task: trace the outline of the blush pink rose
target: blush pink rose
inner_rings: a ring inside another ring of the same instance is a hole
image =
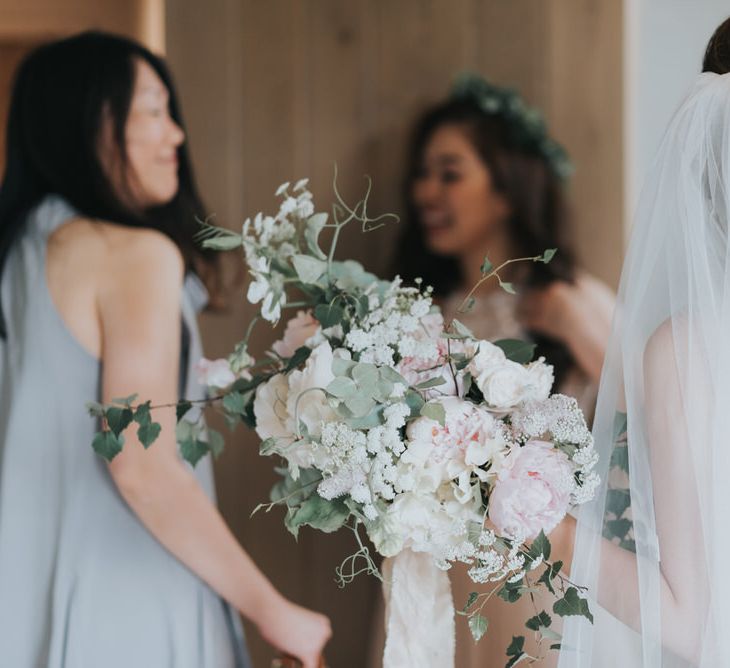
[[[489,500],[489,516],[499,535],[527,540],[535,538],[541,530],[548,534],[563,519],[569,509],[573,475],[573,468],[566,455],[548,442],[533,440],[521,447],[515,447],[505,461],[505,466],[499,474]]]
[[[292,357],[298,348],[304,346],[307,340],[315,335],[320,327],[319,321],[314,318],[310,311],[298,311],[296,316],[288,321],[286,327],[283,338],[272,345],[272,349],[279,355],[284,358]]]

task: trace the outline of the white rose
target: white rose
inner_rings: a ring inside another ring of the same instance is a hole
[[[492,370],[497,367],[502,365],[506,360],[503,350],[497,346],[487,341],[480,341],[475,344],[477,351],[467,368],[474,378]]]
[[[286,407],[292,421],[297,418],[305,424],[310,435],[316,438],[320,437],[322,424],[338,420],[338,416],[327,400],[324,390],[335,377],[332,371],[332,366],[334,355],[329,343],[325,341],[318,345],[312,352],[303,369],[294,371],[289,376],[289,390]]]
[[[554,375],[553,366],[545,363],[545,358],[541,357],[537,360],[526,367],[530,378],[527,398],[537,401],[544,401],[549,397],[554,381]]]
[[[292,423],[287,408],[287,402],[289,391],[287,377],[282,374],[277,374],[257,388],[253,409],[256,420],[256,432],[263,441],[269,438],[293,438]]]
[[[195,366],[199,384],[209,387],[222,389],[226,388],[236,380],[236,376],[233,372],[228,361],[224,359],[209,360],[205,358],[201,358]]]
[[[530,375],[525,367],[517,363],[505,360],[501,365],[485,371],[475,378],[475,382],[484,396],[485,402],[492,408],[506,410],[514,407],[527,398],[530,385]]]

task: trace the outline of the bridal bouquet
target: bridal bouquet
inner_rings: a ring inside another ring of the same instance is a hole
[[[485,590],[472,593],[462,609],[476,641],[487,631],[487,621],[480,611],[493,594],[511,602],[544,586],[556,595],[554,614],[591,616],[587,602],[561,573],[561,562],[551,562],[548,535],[572,507],[591,499],[599,477],[592,471],[597,459],[589,430],[575,399],[552,393],[553,371],[543,358],[532,361],[534,346],[515,340],[482,341],[456,319],[447,325],[433,302],[430,287],[380,280],[354,261],[333,259],[340,230],[355,220],[366,232],[384,224],[388,216],[369,218],[366,197],[351,209],[338,194],[331,216],[316,212],[305,180],[279,187],[279,212],[246,220],[240,233],[205,225],[201,240],[205,247],[221,250],[242,248],[252,276],[247,299],[261,306],[245,337],[228,359],[200,360],[200,378],[232,426],[241,420],[261,437],[260,454],[280,459],[280,477],[265,508],[284,506],[286,527],[296,536],[303,525],[330,532],[349,527],[360,548],[336,570],[343,585],[362,571],[384,578],[388,600],[388,636],[385,665],[453,666],[453,610],[445,572],[454,562],[468,563],[471,579]],[[121,448],[121,432],[135,420],[145,446],[157,436],[147,403],[134,406],[132,397],[110,405],[92,405],[92,413],[105,417],[108,428],[96,436],[95,448],[108,458]],[[190,402],[180,401],[178,436],[183,456],[193,463],[208,450],[218,451],[220,438],[199,424],[184,419]],[[246,345],[253,325],[259,318],[276,324],[289,309],[296,314],[287,321],[284,335],[261,360],[253,360]],[[525,624],[541,640],[559,648],[560,636],[552,630],[548,611],[539,611]],[[507,665],[539,659],[526,653],[522,635],[507,648]],[[511,292],[512,288],[486,258],[480,283],[493,278]],[[376,569],[362,531],[386,561],[383,575]],[[319,239],[325,229],[332,235],[328,253],[323,252]],[[541,256],[510,261],[550,262],[554,250]]]

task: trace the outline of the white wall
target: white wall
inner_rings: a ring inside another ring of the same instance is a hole
[[[715,28],[730,15],[730,2],[726,0],[624,0],[625,8],[625,137],[626,219],[629,227],[646,173],[651,164],[665,130],[675,110],[694,79],[700,71],[706,45]]]

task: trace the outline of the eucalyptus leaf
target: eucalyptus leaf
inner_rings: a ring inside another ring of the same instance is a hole
[[[443,405],[438,403],[431,402],[424,404],[420,411],[421,416],[429,418],[438,422],[443,426],[445,425],[445,410]]]
[[[359,390],[354,380],[344,376],[339,376],[330,382],[326,389],[328,393],[338,398],[343,399],[349,398],[355,396]]]
[[[359,393],[355,394],[355,395],[345,399],[345,404],[349,410],[353,413],[353,417],[358,418],[364,417],[370,413],[375,408],[376,404],[374,400],[369,396]]]
[[[335,376],[348,376],[351,374],[351,370],[355,367],[356,363],[351,360],[335,357],[332,364],[332,371]]]
[[[351,372],[352,378],[357,382],[359,386],[363,386],[377,383],[379,376],[378,369],[374,364],[364,363],[357,363]]]
[[[437,387],[446,383],[446,379],[441,376],[435,377],[417,384],[415,387],[416,389],[423,390],[432,388]]]
[[[404,399],[406,403],[411,410],[411,416],[418,416],[425,404],[425,401],[419,392],[412,390],[406,392]]]

